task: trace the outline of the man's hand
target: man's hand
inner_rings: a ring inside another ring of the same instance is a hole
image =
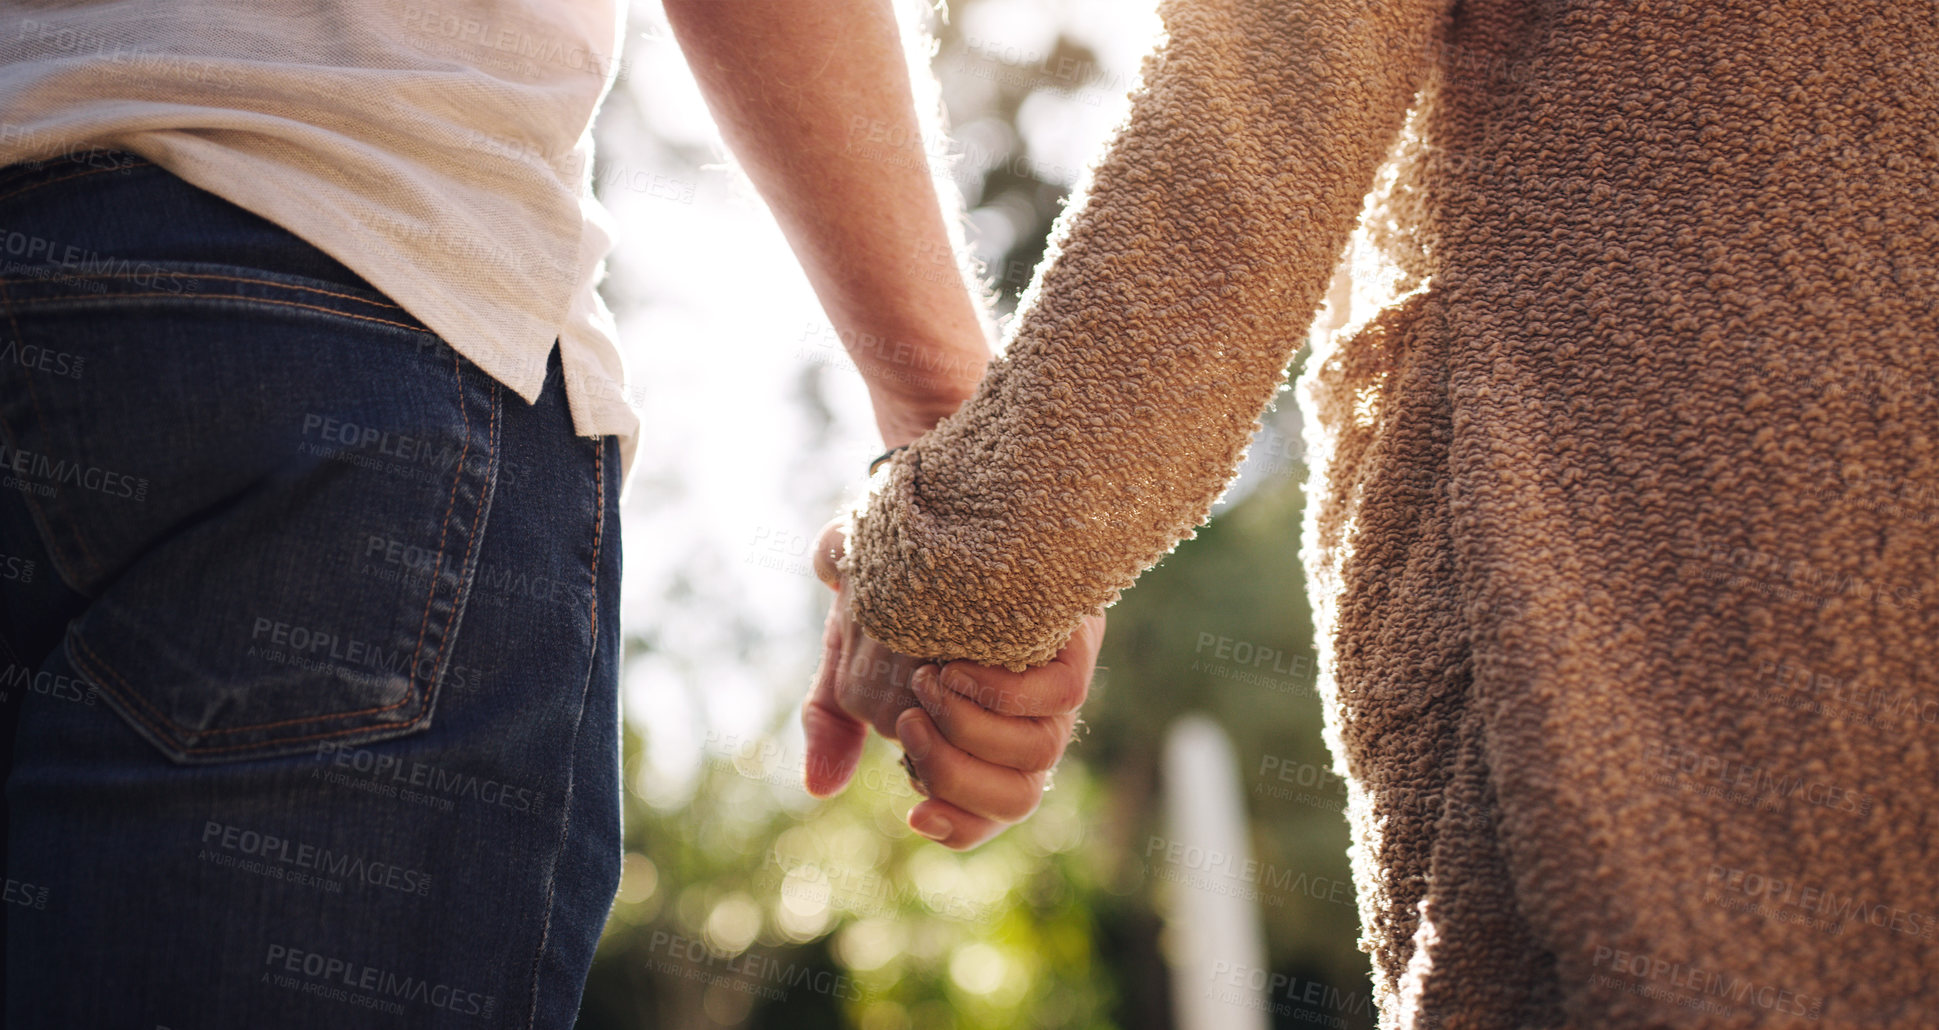
[[[868,636],[850,619],[844,586],[835,567],[845,545],[838,523],[830,523],[821,533],[814,558],[817,575],[836,592],[824,635],[824,655],[802,714],[807,741],[806,776],[809,793],[822,798],[841,791],[858,764],[869,726],[902,744],[917,788],[927,796],[909,812],[909,823],[916,832],[957,850],[972,848],[1036,811],[1049,773],[1063,754],[1087,691],[1106,624],[1102,613],[1086,619],[1052,663],[1020,673],[959,660],[942,666],[897,654]]]

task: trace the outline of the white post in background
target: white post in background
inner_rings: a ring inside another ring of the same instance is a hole
[[[1171,884],[1166,953],[1171,975],[1173,1007],[1179,1030],[1265,1030],[1269,1027],[1267,987],[1269,976],[1255,880],[1246,875],[1250,860],[1248,821],[1235,751],[1223,730],[1210,717],[1193,713],[1176,720],[1167,733],[1162,768],[1168,840],[1159,859]]]

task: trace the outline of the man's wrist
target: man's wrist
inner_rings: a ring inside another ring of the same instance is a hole
[[[970,395],[971,390],[949,401],[940,396],[919,402],[887,400],[877,397],[874,404],[877,423],[885,448],[897,448],[909,444],[959,408]]]
[[[918,372],[915,361],[898,367],[908,375],[871,376],[869,368],[862,368],[885,448],[905,445],[954,412],[973,395],[992,356],[988,350],[947,350],[936,348],[923,351],[922,369]]]
[[[979,339],[969,346],[900,342],[848,347],[849,354],[878,406],[885,402],[912,408],[954,407],[973,392],[993,355]]]

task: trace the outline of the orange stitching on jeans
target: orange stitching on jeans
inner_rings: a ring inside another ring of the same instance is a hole
[[[192,299],[223,300],[233,299],[245,303],[259,303],[283,306],[315,311],[351,319],[381,324],[416,332],[430,332],[429,328],[339,310],[332,308],[289,301],[261,298],[204,297]],[[77,299],[70,296],[37,298],[15,301],[7,293],[5,287],[9,280],[0,276],[0,307],[4,307],[16,339],[23,338],[14,311],[15,307]],[[378,302],[367,301],[349,295],[262,280],[197,274],[194,278],[211,278],[254,283],[307,291],[355,301],[376,306]],[[82,537],[75,535],[73,541],[94,573],[99,574],[102,570],[101,564]],[[149,292],[116,295],[116,299],[161,298],[189,299],[170,292]],[[40,412],[37,395],[30,382],[26,388],[45,432],[45,419]],[[111,276],[96,275],[75,278],[111,278]],[[99,169],[95,171],[107,171],[111,169]],[[397,305],[380,305],[390,307]]]
[[[604,439],[602,436],[596,451],[596,500],[599,506],[595,529],[595,545],[593,551],[593,564],[591,582],[591,590],[593,597],[591,608],[591,624],[595,650],[597,645],[597,632],[598,608],[596,595],[599,564],[599,554],[603,538],[603,526],[605,503],[605,491],[603,477],[603,465]]]
[[[457,488],[462,478],[465,459],[469,451],[470,428],[463,381],[462,365],[454,349],[454,372],[458,387],[460,409],[465,421],[465,443],[456,462],[460,475],[455,478],[440,533],[440,538],[437,550],[441,564],[451,514],[455,507]],[[432,598],[427,598],[427,604],[420,622],[419,638],[410,662],[411,674],[414,680],[418,666],[418,656],[422,650]],[[457,598],[453,598],[452,614],[440,636],[448,633],[451,619],[456,617]],[[426,685],[424,703],[428,704],[431,687],[435,680],[435,673]],[[476,544],[475,537],[468,544],[465,562],[469,560],[471,549]],[[497,419],[494,404],[494,426]],[[435,577],[432,597],[435,596]],[[482,510],[482,496],[478,507]]]
[[[359,726],[280,739],[270,742],[204,747],[187,747],[181,744],[177,736],[163,727],[157,726],[138,711],[131,708],[129,714],[186,754],[208,754],[284,745],[341,736],[369,731],[371,727]],[[96,685],[124,701],[140,701],[123,679],[122,686],[129,692],[125,695],[111,684],[102,681]],[[119,675],[88,648],[85,642],[76,636],[76,640],[100,666],[102,670],[119,679]],[[409,722],[394,724],[399,727],[408,727],[422,716],[414,715]]]
[[[399,708],[408,703],[408,696],[391,705],[242,726],[197,731],[203,736],[213,736],[381,713]],[[454,353],[454,371],[459,393],[459,404],[465,427],[465,442],[457,462],[452,490],[441,531],[438,551],[441,560],[457,489],[465,472],[464,459],[469,449],[470,429],[461,364]],[[276,745],[364,731],[369,727],[358,727],[267,742],[219,747],[191,747],[180,743],[176,736],[135,713],[142,723],[169,740],[186,753],[206,753]],[[128,693],[124,700],[147,710],[157,719],[172,726],[174,721],[134,691],[114,668],[91,649],[78,635],[76,640],[94,662],[122,684]],[[436,581],[434,577],[421,620],[419,641],[410,661],[410,678],[414,682],[429,612],[436,595]],[[429,703],[430,691],[428,683],[417,711],[403,725],[418,721]],[[482,502],[472,524],[473,539],[469,542],[465,560],[467,564],[475,543],[477,519],[482,515]],[[495,435],[499,405],[493,403],[492,419]]]
[[[369,305],[403,311],[403,307],[391,302],[370,300],[353,295],[266,279],[205,273],[188,273],[168,272],[170,278],[185,279],[200,279],[258,284],[319,294]],[[94,273],[81,275],[68,275],[64,278],[82,280],[115,279],[133,279],[138,281],[141,277],[112,273]]]
[[[217,747],[204,747],[184,748],[186,753],[204,754],[268,746],[279,746],[287,744],[347,735],[367,731],[368,727],[360,726],[287,738],[262,744],[251,744],[229,745]],[[413,714],[409,720],[396,725],[409,726],[418,722],[425,717],[424,713],[431,701],[431,693],[429,687],[421,698],[418,712]],[[497,401],[498,386],[494,381],[492,385],[494,398],[492,408],[492,439],[495,450],[497,439],[497,429],[500,406]],[[476,532],[477,522],[482,516],[482,501],[475,512],[472,527],[472,538],[467,548],[466,563],[477,540]],[[452,618],[455,618],[456,610],[454,605]],[[451,622],[448,618],[447,633]],[[226,730],[214,732],[230,732]]]
[[[205,296],[194,298],[183,298],[181,294],[164,291],[113,295],[112,299],[166,298],[217,301],[234,300],[244,303],[271,304],[316,311],[348,318],[392,326],[415,332],[428,332],[426,328],[369,316],[354,314],[332,308],[289,301],[259,298]],[[21,306],[73,300],[74,296],[38,298],[15,302]]]
[[[271,728],[299,723],[315,722],[352,716],[378,713],[400,707],[408,701],[408,697],[392,705],[355,711],[304,717],[246,726],[196,731],[207,736]],[[153,717],[170,726],[177,726],[173,719],[142,697],[112,665],[93,651],[83,638],[75,636],[77,643],[100,668],[120,683],[128,692],[126,700],[147,710]],[[173,740],[175,735],[155,726],[144,718],[143,722]],[[225,750],[224,748],[206,748],[184,747],[184,751]],[[356,727],[341,732],[358,732],[364,727]],[[250,744],[236,747],[253,747],[262,745]]]
[[[584,720],[585,700],[597,662],[598,641],[597,634],[598,607],[597,586],[606,501],[603,473],[603,453],[605,449],[605,436],[600,436],[597,441],[595,453],[596,486],[595,495],[596,517],[591,579],[591,594],[589,666],[582,692],[580,719]],[[528,1016],[527,1030],[532,1030],[536,1025],[536,1014],[543,957],[549,936],[550,918],[554,900],[557,879],[555,866],[553,875],[548,877],[546,897],[538,950],[535,954],[532,975],[531,1007]],[[572,771],[568,765],[567,782],[567,801],[563,810],[558,850],[563,854],[570,831],[571,811]]]
[[[42,181],[7,194],[0,195],[0,201],[4,201],[24,194],[45,186],[74,179],[107,172],[120,171],[130,168],[143,166],[140,164],[130,164],[109,168],[97,168],[57,178]],[[151,164],[149,161],[142,164]]]
[[[496,457],[500,449],[499,420],[501,405],[497,380],[491,380],[491,403],[489,441],[490,452]],[[478,539],[478,526],[485,504],[482,495],[474,508],[474,519],[469,531],[467,551],[462,564],[469,564]],[[445,628],[441,633],[446,648],[450,647],[450,629],[458,612],[458,606],[454,600]],[[425,704],[431,704],[431,695],[436,683],[434,675],[432,684],[427,684]],[[495,480],[496,471],[490,479]]]

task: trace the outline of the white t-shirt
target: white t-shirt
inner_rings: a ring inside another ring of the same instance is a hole
[[[0,165],[43,159],[97,145],[131,152],[300,236],[370,282],[528,403],[537,399],[554,338],[559,342],[570,411],[579,435],[619,435],[624,484],[634,463],[640,422],[628,404],[613,318],[593,289],[614,233],[591,189],[591,121],[619,67],[623,12],[612,0],[108,0],[18,8],[0,14]]]

